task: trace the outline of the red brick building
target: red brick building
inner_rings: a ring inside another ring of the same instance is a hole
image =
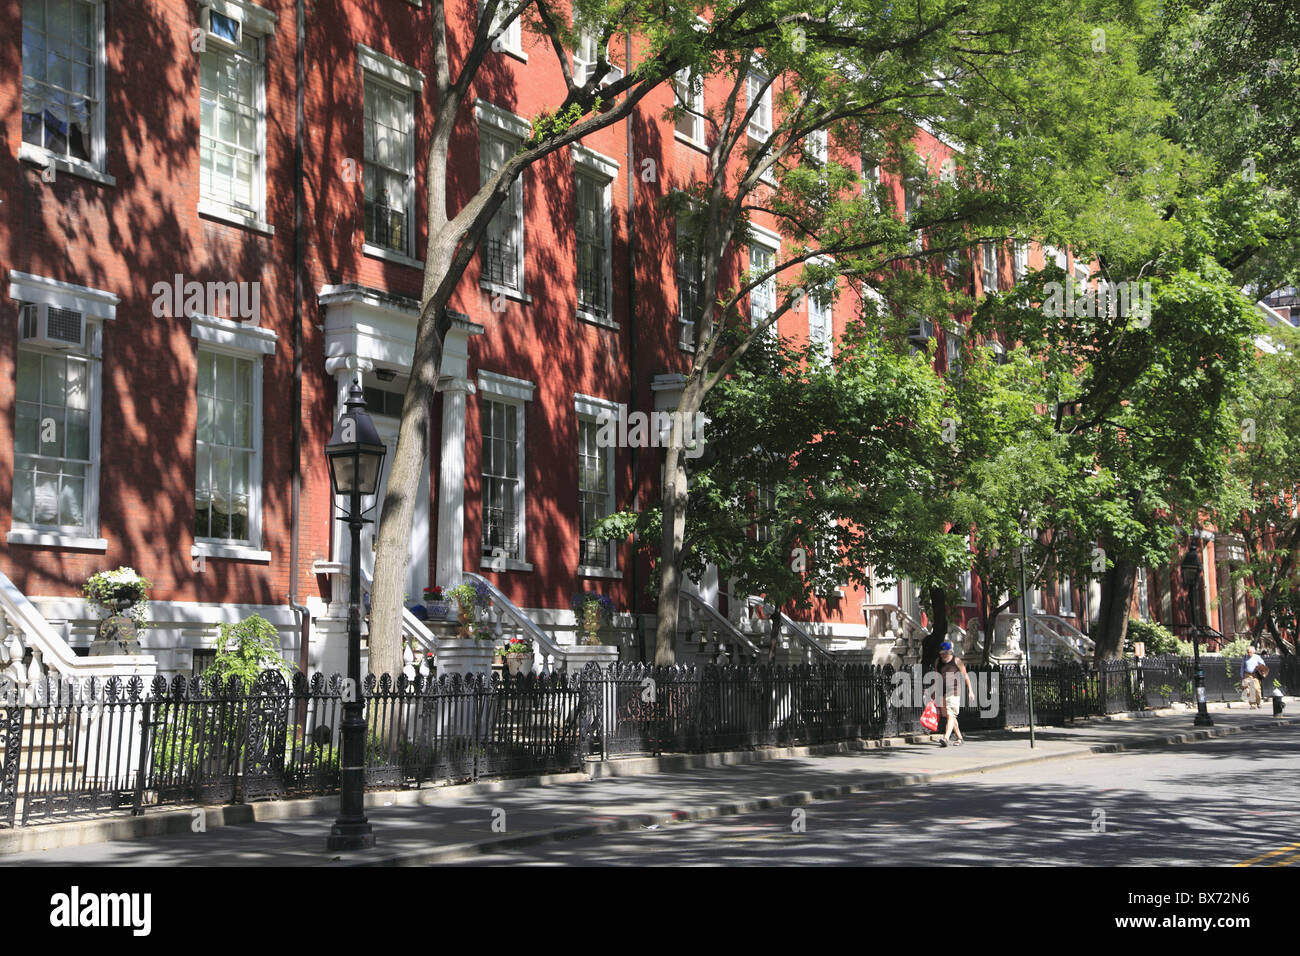
[[[341,666],[338,571],[348,559],[323,453],[348,384],[359,375],[380,432],[393,440],[413,347],[425,249],[422,176],[431,112],[430,10],[416,0],[314,4],[304,25],[304,84],[298,89],[294,0],[0,0],[0,222],[0,560],[0,570],[74,649],[89,646],[96,616],[80,595],[88,575],[129,565],[150,579],[152,628],[141,641],[165,672],[190,672],[211,645],[217,623],[260,613],[278,626],[287,658],[298,659],[301,635],[310,634],[312,668]],[[677,252],[674,222],[656,203],[704,167],[702,118],[665,119],[675,91],[665,86],[622,121],[527,169],[457,291],[435,415],[429,476],[418,505],[407,590],[413,602],[427,583],[454,584],[463,570],[484,574],[545,630],[571,634],[570,594],[585,588],[606,592],[622,612],[617,629],[624,656],[638,655],[638,635],[653,632],[653,602],[633,599],[645,577],[626,543],[612,548],[581,537],[593,517],[653,499],[659,453],[595,447],[595,419],[623,404],[634,410],[669,409],[688,355],[678,306],[695,279]],[[518,32],[487,59],[456,133],[453,201],[464,200],[530,130],[528,119],[556,101],[563,83],[549,48]],[[851,592],[819,608],[813,629],[831,646],[863,648],[865,637],[882,637],[892,608],[921,617],[908,587]],[[847,288],[829,311],[815,306],[782,319],[783,335],[835,337],[856,305]],[[986,249],[975,266],[976,292],[1041,263],[1039,248]],[[756,222],[756,243],[736,255],[735,269],[773,261],[782,241],[775,222]],[[1082,624],[1081,593],[1068,585],[1041,608]],[[473,29],[474,0],[453,0],[447,11],[454,30]],[[952,150],[924,134],[917,146],[938,170]],[[738,614],[714,575],[699,586],[706,600]],[[295,97],[303,94],[302,153],[297,156]],[[907,206],[902,184],[885,177],[899,210]],[[717,91],[706,85],[691,104],[706,109]],[[775,289],[761,289],[754,309],[775,301]]]

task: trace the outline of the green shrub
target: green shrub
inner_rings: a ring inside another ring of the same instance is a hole
[[[287,677],[294,669],[292,665],[282,659],[276,628],[259,615],[254,615],[236,624],[220,624],[220,633],[215,646],[216,652],[214,660],[204,672],[204,677],[215,677],[224,686],[232,676],[239,678],[246,692],[251,690],[254,681],[259,674],[267,670],[277,670]]]
[[[1155,621],[1142,621],[1138,619],[1129,619],[1127,637],[1130,643],[1145,643],[1145,654],[1153,656],[1162,654],[1181,653],[1178,640],[1167,628]]]

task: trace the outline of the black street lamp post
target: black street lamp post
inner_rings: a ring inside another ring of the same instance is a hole
[[[1197,715],[1194,721],[1194,726],[1214,726],[1207,709],[1204,675],[1199,656],[1199,639],[1201,631],[1197,613],[1197,595],[1199,591],[1202,572],[1199,544],[1199,539],[1193,537],[1180,567],[1183,583],[1188,596],[1194,656],[1195,682],[1195,691],[1197,699]]]
[[[386,449],[366,411],[360,381],[354,381],[349,391],[345,412],[338,421],[327,450],[333,494],[350,496],[347,518],[351,539],[348,628],[348,665],[346,692],[343,700],[340,814],[331,830],[327,848],[332,851],[365,849],[375,846],[375,838],[364,812],[364,761],[366,726],[360,678],[360,531],[369,520],[362,517],[361,496],[377,494]]]

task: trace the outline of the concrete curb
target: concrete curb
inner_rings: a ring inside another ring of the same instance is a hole
[[[861,792],[885,791],[998,770],[1095,755],[1171,746],[1300,724],[1300,717],[1274,719],[1268,724],[1217,727],[1124,743],[1100,744],[1061,753],[1029,756],[947,771],[905,774],[881,780],[796,791],[780,795],[673,812],[667,815],[633,814],[603,823],[560,827],[524,834],[449,845],[413,853],[385,854],[370,850],[349,858],[337,857],[329,863],[346,866],[420,866],[463,861],[499,850],[513,849],[629,831],[637,828],[684,822],[693,822],[784,807],[793,807]]]

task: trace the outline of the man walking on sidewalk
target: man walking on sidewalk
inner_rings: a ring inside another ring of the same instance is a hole
[[[965,667],[961,660],[955,657],[952,642],[944,641],[940,647],[940,654],[937,669],[942,681],[944,706],[947,716],[947,724],[940,745],[944,747],[949,746],[949,739],[956,730],[956,739],[954,745],[959,746],[965,741],[958,725],[958,715],[961,701],[960,684],[963,679],[971,703],[977,701]]]
[[[1259,676],[1268,676],[1268,667],[1258,654],[1254,645],[1250,645],[1247,650],[1247,656],[1243,661],[1241,670],[1242,688],[1247,701],[1252,709],[1257,709],[1261,706],[1262,692]]]

